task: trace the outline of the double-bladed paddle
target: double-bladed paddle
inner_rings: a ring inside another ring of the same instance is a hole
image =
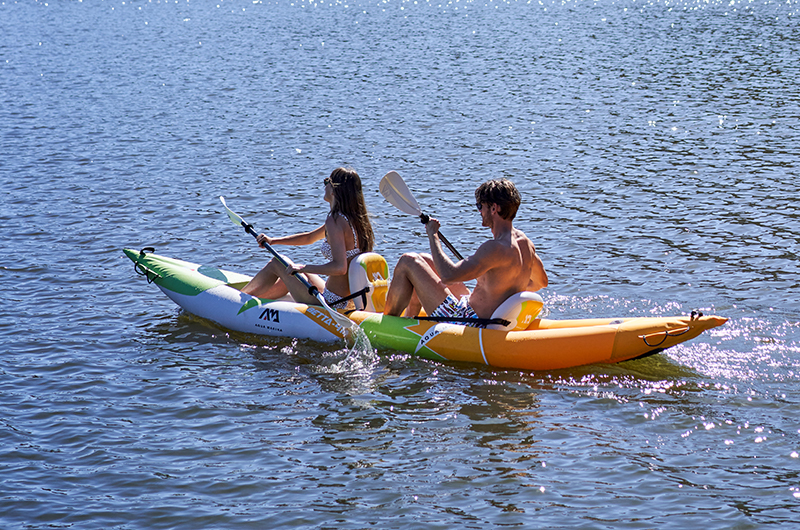
[[[418,216],[423,224],[427,224],[430,218],[427,214],[423,213],[419,205],[400,175],[395,171],[391,171],[384,176],[380,182],[379,189],[384,198],[390,203],[403,212],[413,215]],[[460,260],[464,259],[462,255],[458,252],[441,232],[438,234],[440,239],[451,252]]]
[[[354,336],[354,331],[359,328],[357,324],[345,316],[330,307],[318,289],[300,274],[294,276],[307,288],[309,293],[316,298],[331,317],[340,327],[350,332],[351,337]],[[227,205],[223,196],[220,196],[220,200],[224,207],[231,221],[238,226],[243,227],[246,232],[256,238],[259,237],[252,225],[248,223],[240,216],[231,210]],[[288,267],[288,264],[282,256],[276,252],[272,246],[265,242],[262,244],[284,267]],[[345,337],[343,332],[343,339]]]

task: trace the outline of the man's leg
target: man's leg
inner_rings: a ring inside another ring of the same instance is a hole
[[[451,294],[460,299],[462,296],[469,295],[470,291],[467,287],[463,282],[457,282],[450,284],[446,284],[447,289],[449,290]],[[436,271],[432,256],[429,254],[421,254],[421,256],[428,264],[430,268],[434,270],[437,276],[439,276],[438,270]]]
[[[384,314],[396,316],[400,316],[409,304],[415,292],[426,312],[430,313],[444,301],[450,292],[424,257],[418,254],[409,253],[402,256],[396,265],[389,288]]]
[[[422,305],[415,290],[414,290],[407,308],[405,312],[402,316],[412,318],[419,315],[422,308]],[[464,283],[460,282],[452,284],[446,284],[447,289],[457,298],[470,294],[469,290]],[[432,258],[430,254],[419,254],[420,258],[425,260],[429,267],[435,272],[437,276],[439,275]]]

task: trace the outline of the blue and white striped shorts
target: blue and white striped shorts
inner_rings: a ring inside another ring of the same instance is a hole
[[[469,303],[469,298],[466,294],[459,299],[450,294],[429,316],[434,317],[477,318],[479,318]],[[486,328],[485,324],[457,322],[452,322],[455,324],[471,326],[471,327]]]

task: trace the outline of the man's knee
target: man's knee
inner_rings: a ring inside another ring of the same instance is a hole
[[[417,253],[405,253],[399,258],[396,269],[403,271],[407,271],[419,269],[424,262],[421,255]]]
[[[438,274],[426,258],[426,255],[417,253],[407,253],[402,255],[395,270],[395,278],[404,277],[416,286],[418,284],[426,284],[432,281],[440,281]]]

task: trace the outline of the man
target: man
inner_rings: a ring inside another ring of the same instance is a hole
[[[521,201],[519,193],[513,183],[506,179],[485,181],[475,192],[476,206],[482,218],[482,225],[491,229],[494,238],[483,243],[473,255],[455,263],[444,254],[438,234],[440,223],[432,218],[426,225],[431,251],[431,256],[413,253],[404,254],[398,262],[389,288],[384,314],[400,316],[415,294],[429,316],[489,319],[497,307],[510,296],[521,291],[535,291],[548,285],[547,274],[531,240],[521,231],[513,227],[513,220]],[[477,279],[475,288],[470,294],[462,282]],[[469,325],[481,327],[477,322]]]

